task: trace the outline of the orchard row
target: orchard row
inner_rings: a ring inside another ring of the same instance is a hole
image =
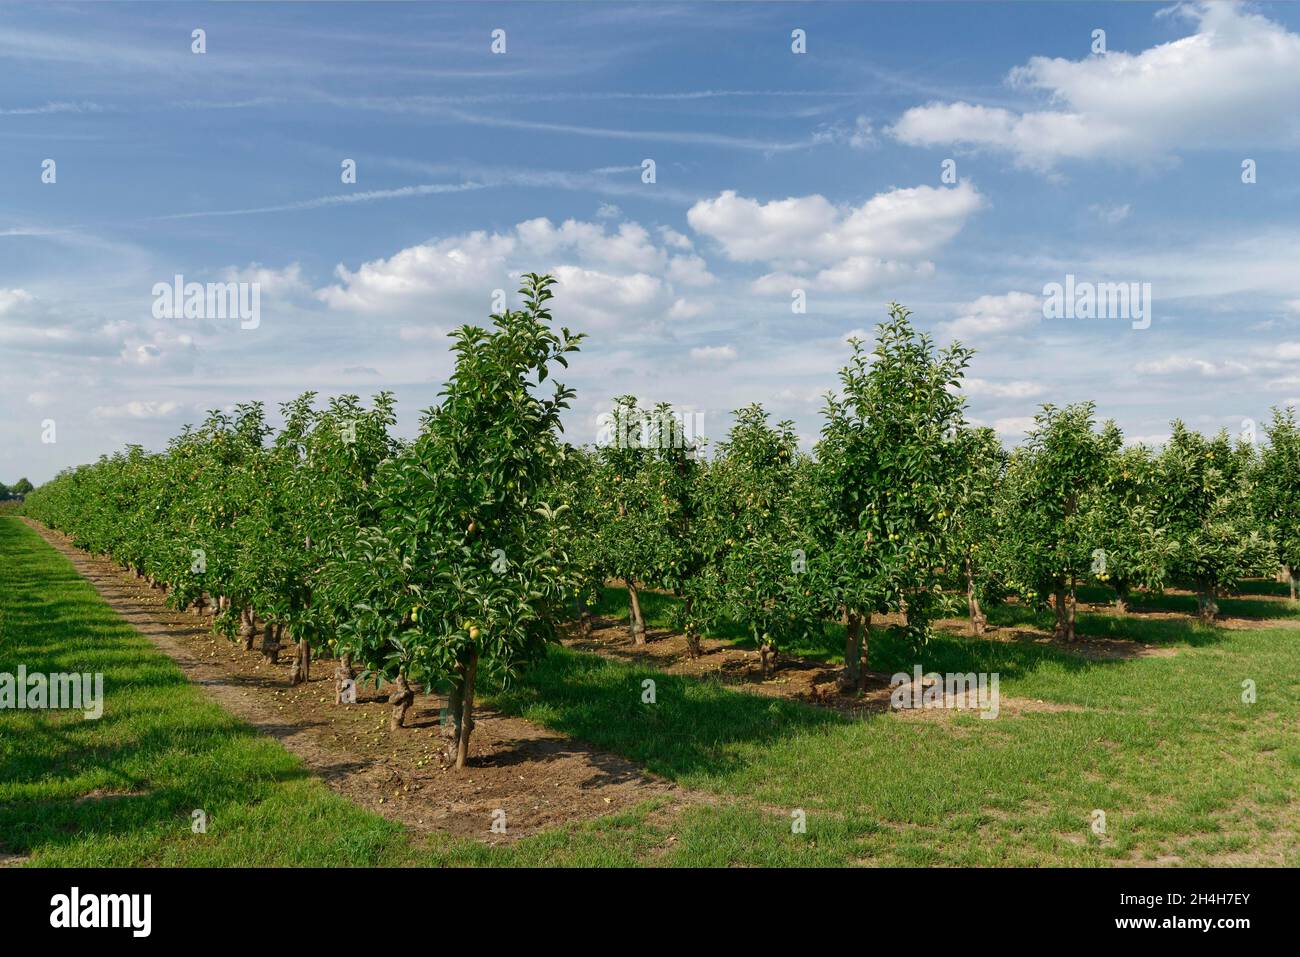
[[[1244,577],[1300,569],[1300,433],[1292,410],[1276,411],[1264,447],[1197,434],[1176,423],[1162,451],[1126,444],[1114,423],[1096,423],[1092,404],[1041,408],[1025,444],[1008,453],[991,430],[968,426],[960,387],[972,353],[957,344],[938,350],[895,305],[870,350],[857,341],[825,406],[820,440],[811,455],[800,452],[791,422],[773,423],[760,405],[738,410],[731,432],[706,456],[690,442],[636,433],[673,417],[669,406],[641,409],[633,396],[616,399],[623,442],[579,448],[563,441],[560,419],[574,392],[548,378],[578,349],[582,336],[551,326],[552,278],[529,275],[522,309],[493,315],[490,329],[466,326],[453,333],[455,370],[412,442],[395,438],[392,395],[338,397],[320,406],[312,392],[282,406],[283,427],[274,433],[259,402],[211,414],[156,454],[137,447],[64,473],[27,496],[26,512],[165,591],[177,608],[212,606],[214,628],[277,661],[283,642],[295,643],[292,682],[306,680],[313,650],[338,659],[339,680],[356,676],[390,682],[394,725],[401,725],[418,687],[447,694],[446,758],[463,767],[469,749],[477,684],[510,680],[569,624],[587,628],[589,606],[607,580],[619,579],[629,590],[631,641],[645,641],[642,589],[670,590],[691,651],[722,625],[747,629],[770,670],[781,647],[835,623],[845,628],[844,691],[860,688],[874,617],[901,613],[911,640],[923,643],[933,621],[963,608],[976,635],[984,630],[983,608],[1010,597],[1055,611],[1059,639],[1074,641],[1075,587],[1090,580],[1113,585],[1121,608],[1134,589],[1191,588],[1207,622],[1216,614],[1215,598]]]

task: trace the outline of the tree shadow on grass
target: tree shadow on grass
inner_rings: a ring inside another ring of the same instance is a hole
[[[279,783],[311,776],[290,757],[258,750],[267,739],[251,728],[215,712],[177,727],[173,724],[134,734],[129,727],[114,729],[108,716],[96,723],[37,721],[10,737],[0,760],[0,779],[23,795],[0,802],[0,850],[20,855],[81,842],[99,836],[120,836],[172,827],[178,834],[187,833],[193,808],[212,810],[230,804],[248,804],[271,794]]]
[[[626,756],[654,772],[674,779],[698,773],[725,775],[741,769],[746,763],[740,745],[768,745],[785,738],[839,724],[845,720],[831,712],[792,701],[732,691],[719,684],[555,647],[510,688],[489,689],[487,696],[493,705],[567,735]],[[654,703],[647,703],[647,680],[653,681]]]
[[[507,688],[485,688],[485,699],[496,707],[544,725],[563,734],[625,756],[656,773],[675,779],[697,774],[724,776],[739,772],[750,762],[751,746],[769,747],[791,737],[828,730],[854,720],[830,709],[785,698],[746,692],[718,681],[668,673],[633,663],[555,646],[516,683]],[[921,650],[913,649],[900,628],[874,631],[867,664],[876,671],[910,673],[917,663],[926,671],[999,673],[1003,679],[1022,678],[1048,662],[1071,673],[1123,666],[1123,660],[1096,660],[1029,642],[994,642],[938,635]],[[653,681],[654,703],[647,703],[647,680]],[[873,720],[864,713],[855,720]]]
[[[1140,609],[1125,616],[1079,611],[1076,617],[1076,634],[1084,638],[1096,638],[1127,641],[1152,645],[1170,645],[1184,643],[1193,647],[1212,645],[1224,641],[1228,634],[1222,629],[1203,625],[1194,618],[1146,617]],[[1017,604],[1004,604],[986,609],[989,625],[1001,629],[1029,628],[1050,635],[1056,622],[1052,612]],[[1068,651],[1069,645],[1059,645],[1063,651]]]

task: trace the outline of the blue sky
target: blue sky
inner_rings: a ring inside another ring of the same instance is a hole
[[[1092,399],[1133,438],[1158,442],[1176,415],[1203,430],[1232,430],[1300,396],[1300,7],[1293,5],[1047,4],[242,4],[9,5],[0,8],[0,475],[38,480],[134,441],[156,448],[207,409],[258,398],[273,406],[309,388],[325,395],[395,389],[406,434],[448,373],[447,329],[487,319],[493,288],[515,289],[521,271],[559,274],[556,319],[590,334],[566,381],[580,392],[567,428],[573,441],[594,441],[597,416],[623,392],[703,412],[706,435],[722,438],[732,409],[758,400],[812,442],[851,333],[867,336],[895,299],[942,343],[956,336],[975,348],[968,415],[1015,443],[1038,405]],[[1069,275],[1093,282],[1151,282],[1152,324],[1042,318],[1043,286]],[[154,318],[152,287],[181,273],[187,281],[259,281],[261,322]],[[356,160],[357,183],[340,182],[342,160]],[[807,53],[791,52],[791,30],[806,30]],[[193,29],[206,30],[207,53],[191,53]],[[492,30],[506,30],[506,53],[490,52]],[[1241,182],[1242,160],[1256,161],[1257,183]],[[42,183],[42,160],[56,160],[57,182]],[[794,288],[806,292],[807,313],[791,313]],[[1092,53],[1093,30],[1106,30],[1106,54]],[[642,160],[655,160],[656,183],[642,183]],[[958,182],[939,177],[951,158]]]

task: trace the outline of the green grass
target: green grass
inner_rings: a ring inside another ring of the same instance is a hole
[[[499,696],[500,703],[542,723],[635,758],[687,785],[731,797],[735,802],[697,808],[687,815],[673,861],[685,864],[1042,864],[1299,862],[1300,741],[1293,732],[1300,715],[1300,629],[1230,630],[1203,626],[1194,621],[1080,614],[1080,632],[1172,647],[1176,656],[1097,661],[1031,642],[994,642],[941,633],[917,654],[892,629],[873,632],[870,666],[881,671],[998,672],[1002,697],[1046,702],[1074,710],[1039,711],[987,721],[971,714],[930,721],[887,715],[852,722],[806,706],[758,697],[742,705],[731,690],[556,649],[523,685]],[[1050,614],[1003,605],[998,623],[1050,626]],[[650,624],[666,628],[674,598],[653,594],[642,602]],[[625,591],[610,588],[598,612],[626,619]],[[787,814],[798,807],[808,813],[808,835],[790,835]],[[1107,811],[1107,838],[1099,842],[1087,827],[1093,809]],[[640,705],[641,681],[657,677],[658,705]],[[834,663],[839,633],[831,629],[816,657]],[[1242,702],[1242,681],[1255,681],[1258,703]],[[1264,617],[1286,617],[1286,607],[1264,602]],[[1166,596],[1173,608],[1184,596]]]
[[[1134,612],[1125,616],[1081,610],[1077,613],[1076,630],[1081,636],[1097,638],[1123,638],[1145,644],[1201,644],[1217,642],[1225,630],[1202,626],[1196,619],[1196,599],[1190,595],[1138,595],[1134,599]],[[1288,585],[1253,579],[1243,583],[1240,596],[1218,600],[1222,616],[1275,620],[1296,619],[1300,628],[1300,601],[1269,601],[1249,596],[1266,595],[1287,599]],[[787,654],[834,664],[843,664],[844,627],[829,621],[821,633],[802,638],[781,649]],[[1053,611],[1011,603],[985,608],[989,623],[1003,628],[1028,627],[1049,632],[1054,628]],[[892,629],[875,626],[872,631],[871,668],[892,671],[900,658],[912,660]],[[654,592],[641,593],[642,612],[649,627],[670,629],[681,600],[671,595]],[[629,618],[629,604],[625,587],[605,586],[592,613],[625,623]],[[752,636],[743,628],[726,622],[709,633],[708,637],[727,641],[740,648],[754,648]],[[1113,588],[1086,584],[1078,589],[1078,602],[1109,605],[1116,598]],[[1171,612],[1188,616],[1181,619],[1146,617],[1145,612]]]
[[[332,792],[281,746],[212,704],[170,661],[112,611],[66,560],[15,518],[0,518],[0,672],[96,672],[104,674],[104,715],[95,721],[67,711],[0,711],[0,850],[36,866],[357,866],[405,864],[612,864],[633,862],[657,836],[640,821],[650,809],[497,847],[447,838],[420,839]],[[208,814],[207,834],[192,833],[191,812],[199,808]]]
[[[1055,652],[971,640],[939,639],[922,656],[923,665],[941,670],[1001,670],[1001,695],[1074,705],[1084,710],[1030,713],[987,721],[973,715],[931,720],[885,715],[853,722],[807,706],[739,693],[621,663],[555,649],[524,685],[496,696],[497,703],[554,728],[630,756],[691,787],[729,797],[732,802],[695,808],[684,817],[673,864],[1097,864],[1162,860],[1213,864],[1233,859],[1300,862],[1294,840],[1300,748],[1293,731],[1300,710],[1294,631],[1235,632],[1220,644],[1186,651],[1178,657],[1095,663]],[[1089,834],[1091,810],[1106,810],[1108,833],[1104,844]],[[808,812],[808,835],[790,835],[788,814],[796,808]],[[1258,683],[1258,704],[1242,703],[1240,681],[1249,677]],[[641,681],[656,678],[658,704],[640,704]]]
[[[1070,710],[922,718],[886,714],[854,721],[820,709],[557,648],[512,688],[488,689],[487,702],[632,759],[690,789],[679,807],[659,798],[633,810],[496,847],[445,838],[420,839],[334,795],[280,748],[207,702],[166,659],[112,613],[64,559],[16,520],[0,518],[0,672],[24,663],[33,671],[99,670],[106,674],[108,706],[100,722],[47,713],[0,712],[0,846],[37,864],[620,865],[1043,865],[1299,863],[1297,796],[1300,791],[1300,628],[1241,630],[1166,626],[1164,620],[1114,619],[1118,631],[1176,648],[1176,656],[1100,662],[1028,642],[994,642],[943,634],[915,657],[892,632],[874,636],[872,666],[882,670],[997,671],[1003,699],[1038,699]],[[212,823],[206,836],[189,833],[189,812],[207,809]],[[1100,841],[1088,829],[1093,808],[1107,812],[1107,835]],[[791,834],[791,813],[806,812],[807,834]],[[1259,702],[1243,704],[1241,682],[1254,680]],[[656,704],[642,704],[644,680],[656,681]],[[647,595],[649,616],[670,611]]]
[[[7,853],[30,856],[32,864],[96,866],[175,865],[353,865],[390,863],[406,851],[401,829],[335,796],[278,745],[207,701],[171,662],[111,611],[67,561],[15,518],[0,518],[0,671],[15,672],[21,663],[31,672],[96,672],[104,674],[105,713],[99,720],[85,720],[79,711],[0,711],[0,844]],[[191,811],[203,809],[210,821],[207,834],[191,833]]]

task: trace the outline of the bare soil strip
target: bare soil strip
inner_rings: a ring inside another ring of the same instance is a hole
[[[275,665],[210,631],[210,619],[166,608],[162,594],[104,559],[94,557],[72,546],[64,535],[24,519],[93,585],[107,604],[177,664],[183,672],[225,710],[280,742],[337,792],[372,811],[420,831],[436,831],[500,844],[549,828],[619,812],[654,797],[667,796],[676,802],[685,800],[686,791],[623,758],[554,733],[522,719],[483,709],[476,716],[470,767],[461,772],[442,768],[438,756],[439,699],[419,695],[403,730],[388,731],[387,688],[358,688],[357,705],[334,704],[333,662],[317,659],[308,682],[295,688],[288,685],[289,663]],[[489,831],[496,810],[506,812],[507,834]]]

